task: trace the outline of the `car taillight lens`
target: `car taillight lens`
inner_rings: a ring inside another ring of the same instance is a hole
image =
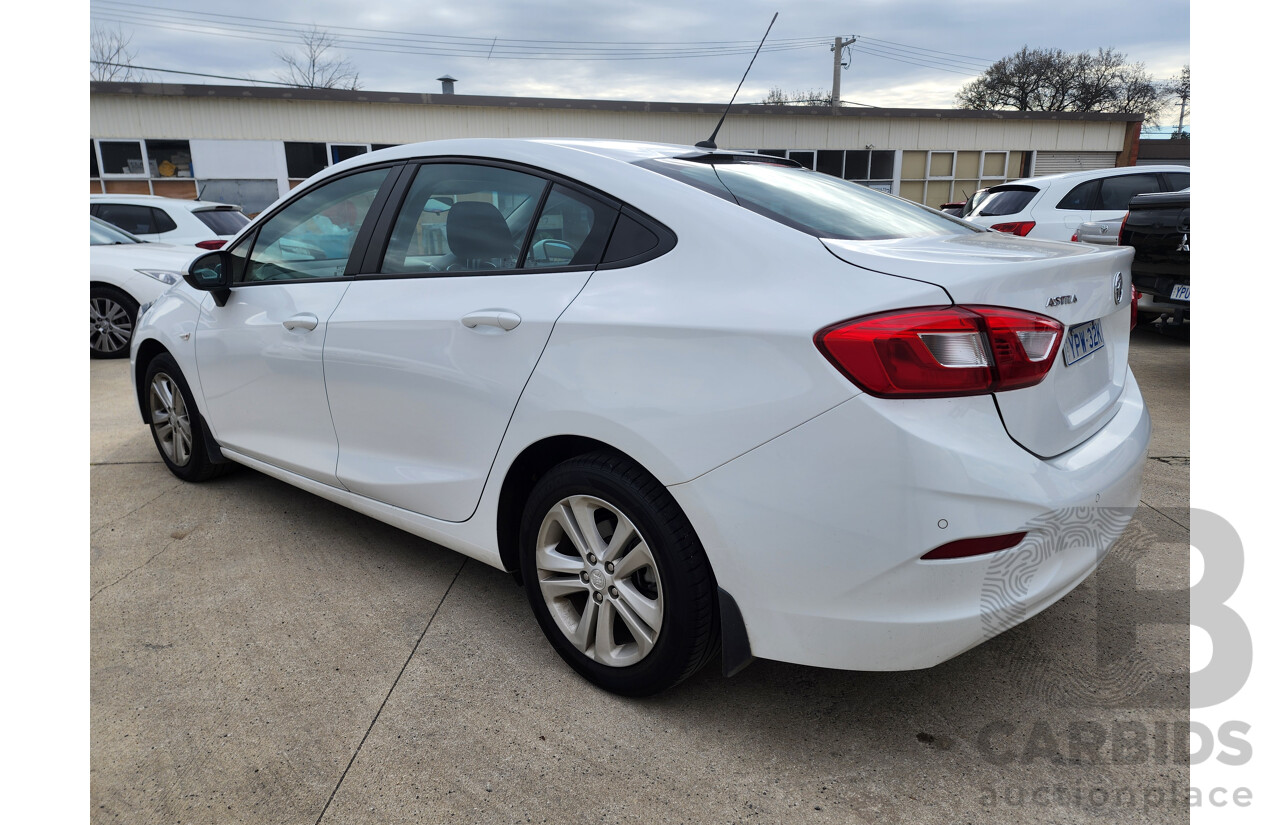
[[[1142,293],[1138,292],[1135,288],[1131,286],[1132,299],[1131,300],[1131,331],[1137,326],[1138,320],[1138,300],[1141,296]]]
[[[202,241],[195,244],[197,247],[209,250],[216,250],[221,248],[226,242],[225,240],[205,240],[207,241]]]
[[[1021,237],[1025,237],[1036,225],[1034,221],[1020,221],[1016,222],[1011,222],[994,224],[990,227],[992,230],[1015,235]]]
[[[1063,325],[1051,318],[1015,309],[983,306],[949,306],[920,308],[876,314],[836,324],[815,334],[815,344],[834,366],[861,388],[879,397],[943,397],[973,395],[1028,387],[1039,383],[1050,370],[1062,339]]]

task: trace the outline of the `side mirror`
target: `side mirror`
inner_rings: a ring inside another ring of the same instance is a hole
[[[196,289],[211,292],[218,306],[223,306],[229,296],[232,283],[232,265],[230,253],[222,249],[198,257],[190,265],[184,279],[188,285]]]

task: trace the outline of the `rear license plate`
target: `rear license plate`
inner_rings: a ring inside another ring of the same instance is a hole
[[[1172,300],[1178,300],[1189,301],[1189,285],[1185,285],[1175,284],[1172,289],[1170,296]]]
[[[1080,360],[1095,351],[1104,347],[1104,343],[1101,325],[1099,319],[1069,327],[1063,345],[1065,365],[1069,366]]]

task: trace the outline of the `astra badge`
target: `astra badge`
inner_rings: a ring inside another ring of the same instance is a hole
[[[1047,303],[1046,307],[1054,307],[1076,303],[1078,299],[1076,295],[1072,294],[1050,298]]]
[[[1123,296],[1123,273],[1116,273],[1113,280],[1113,301],[1117,306],[1121,303]]]

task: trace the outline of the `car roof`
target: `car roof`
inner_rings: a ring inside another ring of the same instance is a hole
[[[1182,165],[1144,165],[1142,166],[1127,166],[1090,170],[1083,170],[1011,180],[998,186],[1019,185],[1030,185],[1043,189],[1058,183],[1075,183],[1124,174],[1141,173],[1181,172],[1190,173],[1190,167]]]
[[[134,205],[169,206],[195,211],[205,209],[228,207],[239,208],[233,204],[202,200],[175,198],[153,195],[123,195],[90,193],[91,202],[107,202]]]

